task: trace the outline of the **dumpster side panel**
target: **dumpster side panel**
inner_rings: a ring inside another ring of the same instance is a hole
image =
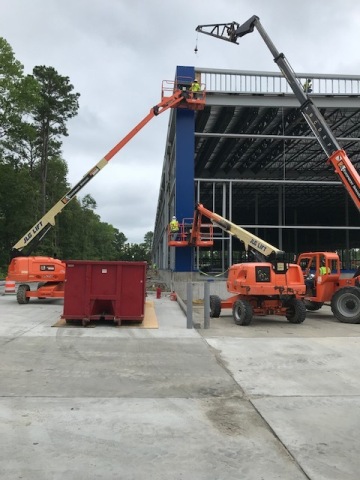
[[[104,299],[108,297],[115,297],[118,293],[118,274],[120,271],[120,276],[123,267],[121,263],[115,262],[109,262],[107,263],[94,263],[90,265],[91,271],[88,281],[89,281],[89,293],[91,298],[96,297],[96,298],[103,297]]]
[[[124,319],[136,319],[140,320],[139,315],[144,315],[145,301],[146,266],[134,263],[130,263],[122,266],[121,277],[120,295],[121,299],[117,304],[117,316]]]
[[[89,277],[88,267],[86,263],[72,262],[67,262],[66,265],[65,281],[64,296],[64,315],[72,315],[68,318],[82,318],[85,314],[85,312],[89,310],[88,285],[87,277]]]
[[[93,261],[77,261],[66,261],[66,273],[64,299],[64,310],[62,318],[69,319],[85,319],[128,320],[142,321],[144,317],[145,306],[146,262],[115,262]]]

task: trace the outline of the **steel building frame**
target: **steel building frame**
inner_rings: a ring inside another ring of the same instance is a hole
[[[286,81],[280,73],[205,69],[194,69],[193,74],[206,84],[207,106],[204,111],[193,113],[193,120],[188,118],[186,133],[180,129],[183,112],[171,111],[169,123],[154,232],[153,259],[160,268],[176,271],[202,270],[202,256],[213,257],[216,250],[216,270],[223,271],[241,258],[241,245],[226,234],[217,231],[215,247],[209,252],[189,248],[179,249],[167,246],[166,230],[171,214],[189,217],[189,201],[184,209],[183,198],[192,201],[192,211],[196,200],[271,243],[295,254],[305,250],[337,250],[342,256],[344,268],[354,267],[349,251],[360,248],[359,215],[336,176],[328,166],[321,149],[299,112],[299,106]],[[326,75],[304,73],[297,76],[301,79],[313,78],[313,99],[341,144],[357,169],[360,161],[360,76]],[[186,150],[193,148],[191,161],[183,155],[177,144],[189,134],[189,125],[194,125]],[[187,178],[178,179],[179,165],[187,165]],[[185,68],[190,75],[193,67],[178,67],[178,72]],[[193,165],[193,173],[188,169]]]

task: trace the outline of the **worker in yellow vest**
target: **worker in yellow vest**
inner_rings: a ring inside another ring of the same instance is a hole
[[[331,271],[329,267],[326,267],[324,258],[323,260],[322,258],[321,262],[321,266],[319,268],[319,275],[323,275],[331,273]]]
[[[178,238],[178,234],[180,227],[179,228],[179,223],[176,218],[176,216],[173,216],[171,221],[169,225],[170,231],[172,235],[173,240],[177,240]]]
[[[193,98],[195,99],[198,98],[198,92],[200,92],[201,88],[199,83],[198,82],[195,78],[191,85],[190,90],[193,94]]]

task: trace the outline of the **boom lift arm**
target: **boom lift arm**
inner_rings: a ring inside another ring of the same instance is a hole
[[[239,226],[235,224],[223,217],[209,210],[199,203],[195,208],[193,226],[201,225],[201,216],[205,216],[222,229],[241,241],[245,244],[245,249],[253,251],[257,261],[268,261],[276,263],[279,262],[284,262],[285,256],[285,252],[275,247]],[[191,232],[190,243],[192,245],[196,245],[196,240],[198,233],[197,229],[193,228]]]
[[[196,31],[227,41],[238,44],[238,39],[251,32],[256,28],[271,52],[276,63],[286,79],[300,103],[300,108],[301,112],[324,151],[328,158],[328,162],[332,165],[334,169],[359,211],[360,209],[360,176],[344,150],[340,147],[334,135],[317,107],[304,91],[300,82],[292,68],[283,53],[279,53],[275,46],[264,29],[258,17],[254,15],[251,18],[241,25],[235,22],[223,24],[205,25],[201,25],[196,28]]]
[[[164,87],[162,100],[155,106],[150,111],[122,140],[118,143],[90,170],[83,176],[81,180],[64,195],[12,248],[11,254],[12,258],[19,256],[29,256],[42,239],[55,224],[55,218],[89,181],[93,179],[124,146],[152,119],[170,108],[174,108],[178,106],[182,103],[189,108],[196,109],[204,108],[204,96],[198,99],[188,98],[184,96],[184,92],[177,88],[171,96],[164,96]]]

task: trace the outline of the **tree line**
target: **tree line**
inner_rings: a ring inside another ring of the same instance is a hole
[[[30,74],[25,75],[23,65],[16,59],[11,46],[5,39],[0,37],[0,276],[5,276],[12,246],[71,188],[67,181],[68,167],[66,161],[62,157],[62,138],[68,136],[67,121],[78,114],[80,93],[75,92],[68,76],[60,75],[52,66],[35,66]],[[110,224],[103,222],[96,212],[96,201],[90,194],[80,199],[74,198],[56,219],[56,224],[44,238],[32,254],[37,255],[55,256],[62,259],[111,260],[150,261],[153,233],[147,231],[142,244],[129,244],[125,235]]]

